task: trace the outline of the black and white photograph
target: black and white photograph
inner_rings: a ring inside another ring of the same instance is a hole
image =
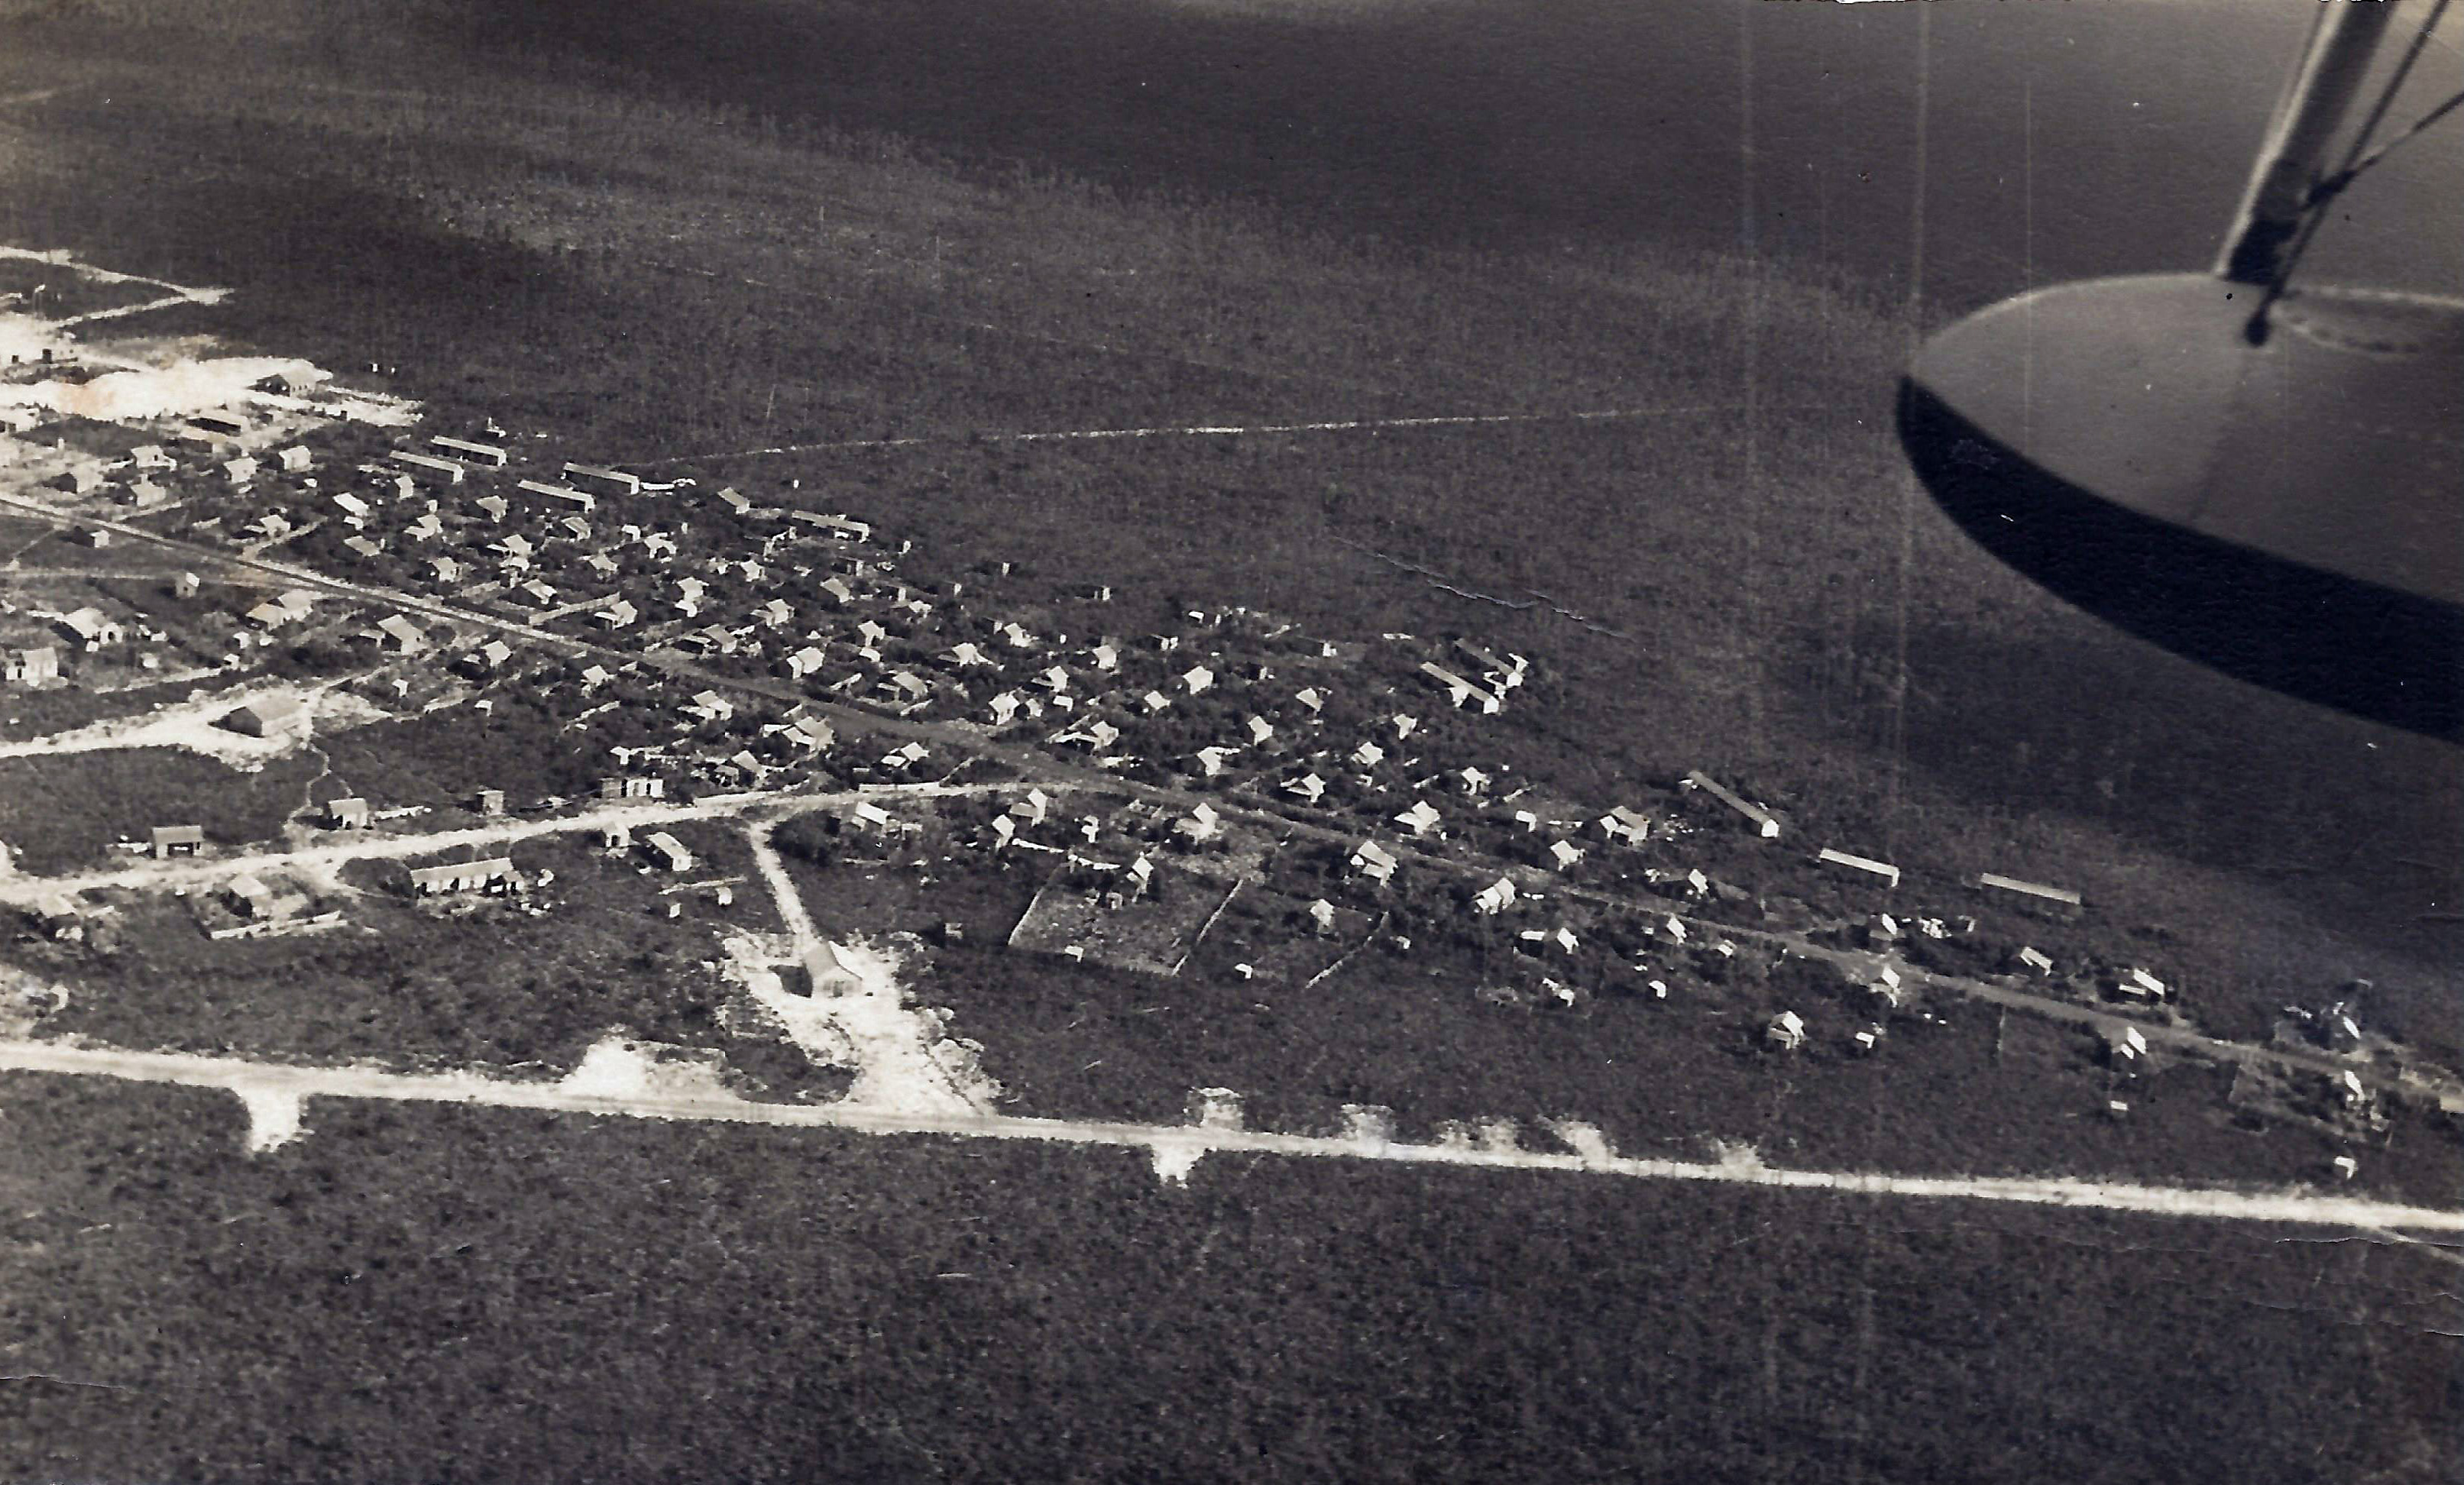
[[[2439,1485],[2464,1479],[2464,7],[2446,0],[0,0],[0,1485],[1714,1483]]]

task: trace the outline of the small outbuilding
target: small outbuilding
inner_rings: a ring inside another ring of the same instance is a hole
[[[221,725],[230,731],[245,735],[262,738],[273,734],[303,714],[304,707],[297,697],[285,694],[276,694],[256,699],[227,713],[221,720]]]

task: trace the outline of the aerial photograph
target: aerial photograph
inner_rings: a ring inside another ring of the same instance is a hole
[[[2455,1482],[2464,1460],[2464,5],[2408,0],[0,0],[0,1485],[533,1482]]]

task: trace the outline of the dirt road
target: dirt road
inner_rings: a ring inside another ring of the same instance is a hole
[[[1984,1201],[2230,1221],[2309,1226],[2382,1234],[2464,1234],[2464,1211],[2431,1209],[2300,1190],[2233,1190],[2084,1180],[1903,1175],[1770,1168],[1749,1158],[1708,1163],[1618,1157],[1594,1130],[1572,1125],[1548,1136],[1562,1149],[1529,1149],[1492,1143],[1423,1145],[1193,1125],[1162,1126],[867,1106],[759,1103],[708,1094],[609,1095],[561,1083],[507,1083],[469,1074],[404,1075],[361,1068],[311,1068],[184,1054],[132,1052],[0,1039],[0,1070],[98,1077],[230,1090],[276,1124],[250,1134],[252,1147],[270,1147],[308,1127],[297,1122],[307,1099],[337,1098],[464,1104],[596,1115],[843,1129],[853,1133],[1027,1140],[1136,1149],[1151,1155],[1160,1171],[1185,1171],[1206,1154],[1221,1152],[1370,1160],[1666,1181],[1695,1181],[1904,1199]]]

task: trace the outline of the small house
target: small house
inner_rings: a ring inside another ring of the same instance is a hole
[[[1767,1025],[1765,1037],[1768,1043],[1783,1051],[1794,1051],[1802,1047],[1806,1038],[1806,1027],[1801,1017],[1793,1011],[1782,1011]]]
[[[1484,915],[1493,915],[1511,906],[1518,896],[1518,890],[1511,879],[1502,876],[1493,881],[1474,895],[1472,902],[1475,911]]]
[[[84,650],[90,651],[123,643],[125,639],[125,628],[99,608],[84,605],[64,615],[57,622],[58,627],[69,637],[77,641]]]
[[[1651,822],[1648,816],[1628,806],[1614,806],[1595,823],[1607,841],[1633,846],[1641,845],[1648,840]]]
[[[874,689],[885,701],[904,709],[912,709],[922,705],[931,698],[931,685],[912,672],[900,668],[884,675]]]
[[[277,694],[254,699],[221,717],[221,726],[243,735],[263,738],[271,735],[303,713],[304,707],[297,696]]]
[[[397,654],[407,656],[420,653],[429,647],[429,639],[420,625],[406,616],[398,613],[385,616],[375,626],[382,646]]]
[[[263,880],[252,873],[244,873],[228,884],[227,892],[235,910],[245,917],[264,921],[274,916],[275,892]]]
[[[194,825],[154,827],[150,833],[148,850],[153,859],[164,860],[175,855],[196,856],[206,841],[202,827]]]
[[[1441,815],[1424,799],[1417,801],[1409,808],[1395,817],[1395,822],[1401,826],[1414,837],[1427,837],[1441,821]]]
[[[1314,804],[1320,801],[1326,791],[1325,781],[1312,772],[1287,782],[1283,786],[1285,791],[1298,797],[1306,803]]]
[[[2120,972],[2114,979],[2112,987],[2114,993],[2123,998],[2150,1001],[2165,999],[2170,992],[2167,984],[2143,968],[2134,967]]]
[[[46,645],[0,652],[0,681],[27,687],[35,687],[60,678],[58,651],[53,646]]]
[[[1356,873],[1375,883],[1384,884],[1391,882],[1398,866],[1397,859],[1388,850],[1374,841],[1364,841],[1350,854],[1349,864]]]
[[[344,797],[327,801],[327,822],[333,829],[364,829],[371,825],[371,812],[369,802],[363,797]]]

